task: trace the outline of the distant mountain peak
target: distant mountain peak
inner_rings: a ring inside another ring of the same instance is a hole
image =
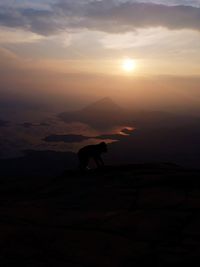
[[[109,97],[105,97],[89,105],[82,110],[85,111],[104,111],[104,112],[106,111],[111,112],[109,111],[116,112],[122,111],[122,108],[117,104]]]
[[[114,101],[109,97],[105,97],[95,102],[96,103],[102,102],[101,103],[103,102],[108,103],[114,103]]]
[[[97,129],[106,129],[111,128],[114,126],[127,124],[129,120],[127,114],[127,112],[117,104],[110,98],[109,97],[105,97],[91,104],[80,110],[73,112],[69,113],[67,112],[59,114],[59,117],[66,122],[72,122],[76,121],[84,123],[89,125]]]

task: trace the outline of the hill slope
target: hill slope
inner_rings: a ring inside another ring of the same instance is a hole
[[[18,262],[23,266],[126,266],[145,266],[152,264],[159,266],[176,266],[184,263],[189,264],[191,260],[199,265],[200,230],[199,226],[200,214],[200,190],[199,171],[185,170],[173,164],[141,164],[106,168],[100,172],[93,170],[82,176],[75,171],[67,171],[60,177],[49,179],[30,179],[4,180],[1,184],[0,192],[1,200],[1,239],[0,243],[1,253],[1,266],[11,266]]]

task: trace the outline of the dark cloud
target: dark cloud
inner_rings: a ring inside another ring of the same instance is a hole
[[[200,30],[200,9],[198,8],[187,6],[170,6],[154,4],[146,3],[132,3],[128,2],[117,5],[113,5],[109,7],[105,8],[104,2],[94,2],[89,5],[85,22],[92,27],[96,27],[97,29],[114,31],[133,30],[139,27],[154,27],[161,26],[166,27],[172,29],[181,29],[185,28]],[[106,23],[108,24],[106,28]]]
[[[18,27],[22,26],[23,27],[27,27],[27,22],[25,16],[24,18],[21,12],[11,9],[7,9],[9,8],[2,7],[0,10],[0,25],[3,26],[14,27]]]
[[[99,30],[107,32],[119,32],[128,31],[143,27],[154,27],[161,26],[173,29],[185,29],[183,28],[198,30],[200,29],[200,8],[182,5],[170,6],[161,4],[145,3],[137,3],[128,1],[121,3],[114,1],[94,1],[90,2],[84,1],[67,1],[62,0],[50,5],[49,9],[41,10],[32,8],[24,9],[20,8],[16,9],[2,7],[0,11],[0,25],[11,27],[20,27],[38,33],[45,35],[49,35],[68,28],[87,28],[93,30]]]

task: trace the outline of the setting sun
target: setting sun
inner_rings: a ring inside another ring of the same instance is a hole
[[[131,72],[135,70],[136,66],[136,62],[135,60],[130,58],[127,58],[123,60],[122,65],[122,69],[126,72]]]

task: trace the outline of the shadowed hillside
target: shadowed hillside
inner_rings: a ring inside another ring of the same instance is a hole
[[[0,160],[0,168],[2,177],[6,179],[13,178],[22,178],[46,177],[51,177],[56,176],[63,172],[65,169],[75,167],[73,168],[77,168],[78,163],[76,154],[71,152],[64,152],[46,151],[24,150],[24,156],[18,158],[8,159],[4,159]]]
[[[115,167],[109,166],[101,171],[93,170],[82,176],[75,171],[67,171],[62,175],[56,178],[29,178],[25,179],[1,180],[0,194],[1,200],[1,238],[0,242],[1,256],[1,266],[12,266],[19,262],[21,266],[110,266],[121,267],[144,266],[151,264],[155,266],[179,266],[184,263],[189,265],[191,261],[199,266],[200,230],[199,226],[200,214],[200,188],[199,171],[187,170],[173,164],[155,164],[127,165]]]
[[[0,127],[7,127],[7,126],[9,122],[4,120],[0,119]]]

